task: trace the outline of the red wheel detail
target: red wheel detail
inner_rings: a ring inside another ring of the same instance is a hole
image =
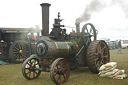
[[[68,81],[70,73],[70,67],[68,61],[62,58],[59,58],[57,59],[52,63],[50,73],[51,78],[53,82],[60,85],[61,84],[63,84]]]
[[[33,79],[38,78],[41,72],[41,71],[37,69],[40,68],[39,60],[36,58],[29,57],[29,58],[24,61],[22,68],[22,73],[25,78],[29,80]]]

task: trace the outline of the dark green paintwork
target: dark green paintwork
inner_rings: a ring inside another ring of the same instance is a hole
[[[57,46],[57,52],[55,57],[59,58],[60,57],[68,57],[75,56],[76,52],[77,52],[77,48],[74,42],[71,42],[67,41],[69,42],[66,41],[64,42],[56,42]]]

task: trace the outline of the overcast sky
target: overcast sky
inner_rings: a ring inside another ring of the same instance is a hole
[[[49,3],[51,4],[50,9],[50,23],[49,25],[51,29],[54,22],[54,18],[58,17],[57,16],[57,13],[60,12],[62,20],[63,19],[64,19],[62,25],[63,23],[66,27],[67,26],[75,27],[75,23],[77,18],[84,16],[84,15],[89,13],[89,14],[89,18],[83,21],[82,22],[80,26],[82,28],[83,25],[88,22],[93,24],[98,31],[98,39],[105,38],[110,38],[111,40],[122,39],[128,39],[128,12],[127,14],[128,8],[128,0],[0,0],[0,27],[13,27],[28,28],[32,27],[35,28],[35,25],[40,25],[40,29],[42,27],[41,9],[40,3]],[[73,29],[71,28],[67,28],[68,31],[70,31]],[[87,12],[89,12],[88,13],[84,13]]]

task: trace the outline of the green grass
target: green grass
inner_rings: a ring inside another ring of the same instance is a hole
[[[42,72],[40,76],[38,76],[40,77],[34,80],[26,80],[23,76],[21,71],[22,65],[23,64],[11,64],[9,65],[0,65],[0,85],[55,85],[52,81],[50,77],[50,73],[48,72]],[[63,84],[66,85],[128,85],[128,78],[121,80],[114,79],[105,77],[100,77],[96,74],[94,74],[91,72],[90,71],[87,67],[83,68],[80,68],[73,71],[71,71],[70,77],[67,83]],[[128,49],[124,49],[122,50],[123,54],[117,54],[117,50],[110,50],[111,60],[109,61],[113,62],[117,62],[117,68],[120,69],[124,69],[126,74],[128,74]]]

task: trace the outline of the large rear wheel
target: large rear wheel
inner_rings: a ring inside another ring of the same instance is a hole
[[[101,40],[96,40],[92,42],[91,42],[89,46],[88,45],[87,54],[87,58],[86,56],[88,66],[90,70],[94,73],[98,73],[99,71],[100,66],[109,62],[110,60],[110,56],[109,49],[105,41]]]
[[[9,56],[12,62],[15,63],[20,63],[24,61],[24,60],[30,56],[31,52],[30,46],[29,45],[26,41],[20,40],[15,42],[10,46],[9,51]]]

